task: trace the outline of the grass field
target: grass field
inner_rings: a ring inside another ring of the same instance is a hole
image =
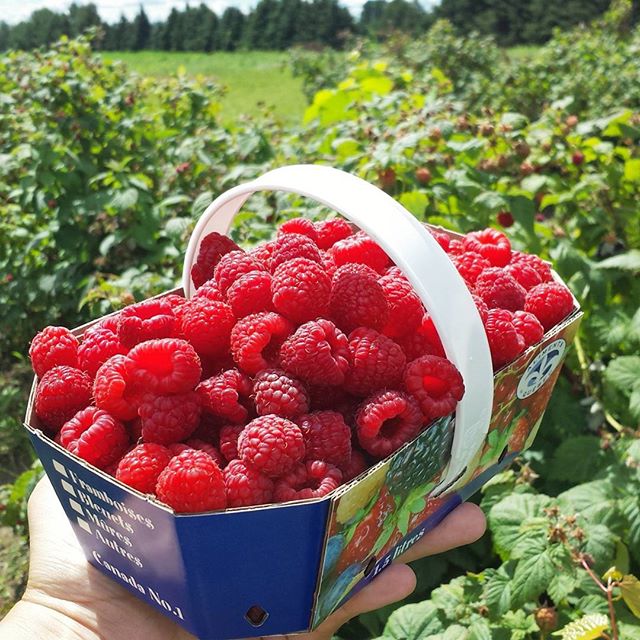
[[[161,76],[173,74],[183,65],[189,75],[203,75],[214,78],[228,90],[222,102],[222,115],[225,120],[231,121],[240,114],[257,114],[264,105],[272,108],[277,116],[288,122],[301,120],[305,105],[301,79],[293,77],[287,65],[288,56],[287,52],[218,52],[209,54],[192,52],[143,51],[139,52],[109,52],[104,54],[106,59],[123,61],[133,70],[147,76]]]

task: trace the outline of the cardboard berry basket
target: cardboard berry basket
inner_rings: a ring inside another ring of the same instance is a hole
[[[467,388],[453,415],[438,419],[411,442],[349,483],[320,499],[199,514],[177,514],[154,498],[135,491],[63,449],[43,433],[34,412],[35,380],[25,422],[33,443],[90,564],[200,638],[214,640],[298,632],[313,629],[346,599],[355,593],[530,444],[539,425],[569,343],[575,334],[581,315],[576,302],[573,312],[515,360],[494,374],[485,331],[472,297],[451,261],[424,226],[388,195],[357,177],[327,167],[302,165],[279,168],[221,195],[206,209],[190,240],[185,259],[183,290],[188,299],[195,290],[189,274],[203,237],[214,230],[226,234],[237,212],[253,192],[278,190],[306,196],[335,210],[375,239],[407,276],[435,322],[448,358],[458,367]],[[78,337],[90,325],[74,330]]]

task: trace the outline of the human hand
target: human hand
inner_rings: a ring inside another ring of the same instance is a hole
[[[29,501],[30,551],[30,567],[28,584],[23,598],[0,624],[1,635],[11,640],[71,638],[75,640],[108,640],[126,638],[151,638],[159,640],[188,640],[194,638],[168,618],[134,596],[88,563],[48,480],[44,477],[36,487]],[[415,588],[416,576],[407,563],[422,557],[439,553],[475,541],[484,533],[485,520],[481,510],[473,504],[463,504],[386,569],[374,580],[329,617],[315,631],[294,636],[300,640],[329,640],[342,624],[359,614],[377,609],[408,596]],[[286,640],[283,635],[271,640]]]

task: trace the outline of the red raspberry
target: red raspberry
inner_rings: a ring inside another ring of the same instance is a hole
[[[66,327],[48,326],[36,335],[32,341],[29,351],[33,370],[40,379],[49,370],[57,366],[66,366],[78,368],[78,340]]]
[[[284,502],[323,497],[338,487],[342,482],[342,473],[337,467],[322,461],[307,461],[306,463],[297,465],[288,473],[275,482],[274,499],[278,502]]]
[[[118,480],[142,493],[149,494],[154,494],[158,477],[167,465],[173,456],[170,450],[163,446],[155,443],[144,443],[138,445],[124,455],[118,464],[115,476]]]
[[[318,222],[314,225],[317,233],[317,244],[320,249],[327,250],[331,248],[335,243],[352,235],[352,230],[349,224],[343,218],[335,218]]]
[[[253,386],[253,395],[258,415],[276,414],[282,417],[292,418],[305,413],[309,410],[309,394],[301,382],[287,375],[284,371],[276,369],[267,369],[262,371],[256,376]]]
[[[225,425],[220,430],[220,443],[219,447],[222,455],[228,461],[234,460],[239,458],[238,449],[238,441],[240,434],[244,429],[244,425]]]
[[[322,252],[322,265],[326,273],[331,279],[334,277],[337,267],[334,260],[332,255],[327,252]]]
[[[91,379],[84,371],[68,366],[56,366],[45,373],[39,381],[36,392],[35,405],[36,415],[48,429],[57,431],[62,425],[73,417],[76,413],[89,405],[91,401],[92,389]]]
[[[516,359],[523,351],[525,347],[524,340],[517,330],[514,324],[514,316],[510,311],[499,309],[490,309],[485,324],[485,329],[491,353],[494,370]]]
[[[280,348],[283,342],[293,330],[293,325],[284,317],[274,312],[265,312],[247,316],[238,321],[231,332],[231,350],[233,357],[239,368],[250,374],[254,374],[263,369],[273,366],[277,361]]]
[[[123,456],[129,444],[128,434],[123,424],[108,413],[93,406],[89,406],[79,412],[62,427],[60,434],[60,444],[69,451],[95,466],[102,469],[110,465]]]
[[[468,251],[460,255],[453,256],[452,260],[458,271],[471,289],[474,285],[479,275],[486,269],[491,268],[491,262],[479,254],[472,251]]]
[[[541,278],[537,271],[532,267],[522,262],[514,264],[509,264],[503,270],[508,273],[527,291],[542,282]]]
[[[188,449],[172,458],[160,475],[156,487],[156,492],[159,499],[180,513],[192,512],[190,513],[224,509],[227,505],[225,486],[223,473],[210,456],[205,452],[192,449]]]
[[[430,421],[435,418],[449,415],[455,410],[457,403],[463,396],[465,387],[461,376],[456,367],[447,359],[431,355],[427,355],[413,361],[407,365],[404,375],[404,382],[406,390],[418,401],[425,420]]]
[[[366,399],[361,406],[356,416],[356,430],[359,443],[365,451],[378,458],[383,458],[391,454],[419,433],[424,423],[422,413],[416,400],[407,394],[397,391],[383,391]]]
[[[449,250],[452,237],[448,234],[440,230],[428,226],[428,230],[444,251],[448,252]]]
[[[174,311],[179,308],[187,302],[187,299],[181,295],[175,294],[169,294],[161,298],[169,304]]]
[[[349,462],[351,455],[351,430],[340,413],[333,411],[319,411],[301,416],[296,420],[303,434],[306,453],[305,460],[321,460],[341,467]]]
[[[404,275],[399,275],[394,272],[390,272],[378,280],[384,292],[389,307],[389,319],[382,329],[382,333],[393,338],[413,332],[420,326],[424,313],[424,309],[421,301]]]
[[[479,297],[475,295],[472,295],[473,300],[483,323],[485,322],[488,314],[489,308],[485,302]],[[435,354],[438,355],[444,355],[444,350],[441,354]]]
[[[274,484],[272,479],[239,460],[232,460],[224,470],[225,483],[229,507],[238,507],[267,504],[273,501]]]
[[[281,264],[274,270],[271,286],[274,307],[277,311],[290,320],[296,323],[302,323],[326,314],[329,306],[329,298],[331,290],[331,281],[320,264],[305,258],[294,258]]]
[[[338,268],[347,263],[361,263],[367,265],[379,273],[382,274],[390,264],[390,259],[381,247],[371,238],[366,233],[359,231],[357,233],[335,243],[329,251],[332,255]]]
[[[138,408],[138,412],[142,422],[142,436],[145,441],[166,445],[183,440],[191,435],[198,425],[200,414],[200,405],[198,395],[193,390],[186,393],[168,396],[146,396]]]
[[[274,240],[260,244],[249,251],[249,255],[260,263],[265,270],[270,270],[271,257],[275,247],[275,240]]]
[[[235,317],[230,306],[222,302],[201,299],[196,301],[191,301],[181,308],[181,329],[183,335],[191,344],[199,354],[210,357],[219,357],[228,352],[231,332],[235,324]]]
[[[295,465],[304,459],[305,451],[303,436],[301,430],[295,423],[275,415],[269,415],[256,418],[247,425],[240,435],[238,442],[238,450],[241,460],[269,477],[278,477],[289,472]]]
[[[352,332],[349,336],[349,347],[352,365],[347,375],[345,387],[349,392],[360,397],[364,397],[385,387],[394,387],[401,381],[403,372],[406,362],[406,358],[400,346],[388,337],[381,334],[372,329],[362,327]]]
[[[243,275],[234,282],[229,288],[227,292],[227,299],[237,319],[259,312],[272,311],[273,307],[271,288],[272,280],[271,274],[265,271],[252,271]]]
[[[310,384],[319,384],[333,386],[342,384],[349,366],[349,350],[347,338],[333,323],[325,319],[321,318],[301,325],[283,344],[280,350],[280,361],[283,369]]]
[[[547,332],[549,330],[569,315],[573,309],[574,302],[570,291],[564,286],[555,282],[544,282],[530,290],[526,296],[526,302],[524,306],[525,311],[529,312],[536,316]]]
[[[217,448],[219,444],[219,435],[222,424],[221,419],[205,411],[201,413],[200,421],[191,437],[214,444]]]
[[[448,248],[446,251],[449,256],[458,256],[463,254],[468,250],[463,242],[463,241],[455,238],[451,238],[449,242]]]
[[[212,232],[203,238],[200,245],[197,260],[193,265],[191,271],[191,277],[194,285],[197,289],[213,276],[215,267],[223,255],[240,249],[235,242],[228,237],[220,234],[217,232]]]
[[[196,388],[201,404],[206,410],[223,419],[236,423],[243,423],[247,418],[252,410],[250,399],[252,384],[250,378],[236,369],[231,369],[216,376],[203,381]]]
[[[466,235],[463,241],[464,246],[467,251],[473,251],[479,254],[488,260],[494,267],[502,267],[509,263],[511,256],[511,245],[509,240],[506,235],[499,231],[491,228],[487,228],[480,231],[472,232]]]
[[[343,331],[349,332],[360,326],[366,326],[379,330],[385,325],[389,316],[389,309],[383,286],[378,280],[378,274],[372,269],[364,264],[348,263],[338,268],[333,276],[331,287],[330,307],[332,318]]]
[[[523,308],[525,303],[526,291],[514,278],[501,268],[496,267],[492,267],[482,272],[477,278],[475,286],[475,292],[486,303],[489,308],[500,308],[512,311],[518,310]]]
[[[513,216],[510,211],[499,211],[496,217],[497,222],[503,227],[507,228],[512,226],[515,221]]]
[[[83,338],[84,340],[93,331],[105,329],[117,334],[118,331],[119,313],[117,313],[107,316],[100,321],[92,325],[84,331]]]
[[[288,233],[278,237],[275,242],[270,262],[270,268],[273,273],[279,265],[295,258],[304,258],[320,264],[322,260],[320,252],[315,242],[305,235],[294,233]]]
[[[131,348],[140,343],[148,340],[174,337],[176,328],[176,319],[170,304],[162,299],[150,299],[127,307],[120,312],[118,323],[118,336],[122,345],[127,348]]]
[[[511,256],[510,265],[525,265],[534,269],[538,274],[542,282],[548,282],[553,280],[551,268],[549,265],[536,255],[523,253],[522,252],[514,251]]]
[[[407,362],[409,362],[424,355],[435,355],[445,357],[444,349],[432,319],[429,314],[425,313],[419,326],[416,331],[396,338],[397,343],[401,346],[406,356]],[[478,298],[477,300],[486,308],[486,304]]]
[[[122,355],[126,354],[128,350],[121,344],[117,335],[107,329],[97,329],[85,336],[78,349],[78,362],[81,369],[86,371],[93,379],[101,365],[114,355]]]
[[[126,357],[127,361],[127,370],[133,384],[157,394],[174,394],[183,393],[193,389],[200,380],[201,370],[200,360],[192,345],[184,340],[167,338],[144,342],[133,348]]]
[[[130,380],[126,355],[115,355],[106,361],[98,370],[95,377],[93,388],[93,394],[98,408],[105,410],[118,419],[126,421],[136,418],[138,405],[141,400],[141,390],[133,386]]]
[[[315,243],[317,243],[318,235],[314,224],[311,220],[301,217],[297,217],[284,222],[279,228],[278,233],[279,235],[286,234],[297,234],[307,236]]]
[[[541,340],[544,334],[544,328],[537,318],[533,314],[523,311],[517,311],[514,313],[513,324],[517,331],[524,341],[525,347],[532,346]]]
[[[192,302],[205,298],[211,301],[225,302],[225,298],[219,289],[214,279],[210,279],[201,285],[194,294],[191,299]]]
[[[229,288],[240,276],[253,271],[259,271],[264,270],[263,265],[251,255],[240,250],[230,252],[222,257],[215,269],[214,277],[218,289],[225,295]]]
[[[350,460],[347,464],[341,466],[340,468],[343,474],[343,482],[346,484],[358,476],[370,467],[363,452],[353,447]]]
[[[203,451],[211,457],[222,470],[226,464],[224,459],[216,447],[210,443],[193,437],[184,442],[190,448]]]
[[[178,455],[184,451],[190,450],[194,448],[184,443],[173,443],[166,446],[171,453],[172,457]]]

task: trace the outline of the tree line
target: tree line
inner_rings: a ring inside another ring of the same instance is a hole
[[[246,14],[234,7],[227,8],[219,16],[204,3],[181,10],[173,8],[165,21],[151,23],[142,6],[134,19],[129,20],[123,15],[117,23],[109,24],[102,20],[94,4],[72,4],[64,14],[44,8],[34,11],[28,19],[13,26],[0,21],[0,49],[31,49],[51,44],[63,35],[74,37],[91,28],[98,28],[100,36],[96,41],[97,47],[107,50],[228,51],[239,49],[260,49],[283,50],[296,45],[340,48],[354,34],[382,39],[392,32],[400,31],[415,36],[429,28],[436,19],[447,18],[463,33],[474,30],[486,34],[494,35],[500,44],[507,45],[545,42],[555,27],[566,29],[578,23],[592,20],[608,8],[610,0],[457,0],[441,0],[440,4],[427,12],[417,0],[367,0],[357,20],[336,0],[259,0],[253,9]]]

